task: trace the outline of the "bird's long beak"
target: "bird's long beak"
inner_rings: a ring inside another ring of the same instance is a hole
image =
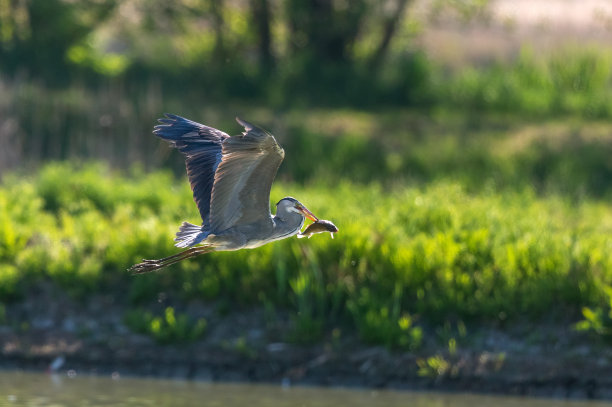
[[[304,216],[315,222],[319,221],[318,220],[318,218],[304,206],[300,206],[300,207],[296,208],[305,215]]]

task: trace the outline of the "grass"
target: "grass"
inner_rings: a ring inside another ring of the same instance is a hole
[[[162,316],[154,316],[151,312],[135,309],[127,312],[124,317],[125,324],[133,331],[151,336],[160,344],[172,344],[195,341],[205,334],[207,323],[203,317],[194,322],[185,314],[176,314],[174,308],[170,307],[166,307]]]
[[[603,301],[603,304],[600,304],[594,307],[583,307],[582,312],[584,319],[578,322],[575,326],[576,329],[580,331],[587,331],[594,334],[596,336],[608,341],[612,340],[612,287],[608,286],[604,288],[607,301]]]
[[[561,194],[540,195],[532,188],[497,190],[489,187],[474,191],[455,180],[438,180],[424,186],[339,183],[334,186],[278,182],[271,193],[273,202],[287,195],[296,196],[321,218],[333,220],[340,230],[335,240],[321,234],[309,239],[287,239],[252,250],[210,254],[155,274],[133,277],[125,269],[142,258],[159,258],[176,252],[171,239],[182,220],[199,222],[187,182],[164,172],[116,173],[99,164],[77,165],[57,163],[44,165],[37,174],[5,176],[0,187],[0,297],[3,302],[17,300],[39,281],[49,281],[65,289],[72,297],[85,299],[90,292],[110,292],[135,310],[155,302],[159,292],[172,293],[183,300],[223,301],[233,309],[257,304],[291,313],[294,328],[287,338],[296,342],[314,342],[328,329],[340,327],[358,332],[364,341],[393,347],[418,348],[423,331],[461,320],[470,323],[500,323],[519,318],[539,319],[552,318],[569,325],[581,319],[582,309],[608,306],[608,288],[612,283],[612,209],[604,202],[591,198],[573,199]],[[150,315],[147,332],[163,342],[192,338],[193,321]]]
[[[587,117],[603,118],[612,115],[612,100],[609,95],[612,84],[612,56],[608,50],[587,47],[582,49],[572,48],[559,49],[548,55],[536,56],[528,48],[524,48],[518,58],[513,62],[505,65],[499,64],[484,68],[466,67],[447,82],[440,83],[437,88],[441,99],[454,106],[481,111],[497,111],[519,113],[534,117],[567,114],[578,114]]]

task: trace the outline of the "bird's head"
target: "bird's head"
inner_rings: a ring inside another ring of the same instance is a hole
[[[285,213],[289,213],[293,212],[301,215],[308,218],[313,221],[318,221],[318,218],[311,212],[301,203],[297,200],[291,197],[285,197],[279,201],[276,205],[277,209],[277,215]]]

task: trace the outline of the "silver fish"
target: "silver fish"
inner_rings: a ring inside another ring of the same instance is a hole
[[[330,232],[332,238],[334,237],[334,233],[338,233],[338,229],[331,221],[325,220],[318,220],[306,227],[303,232],[298,233],[297,237],[300,238],[306,237],[310,238],[314,234],[328,232]]]

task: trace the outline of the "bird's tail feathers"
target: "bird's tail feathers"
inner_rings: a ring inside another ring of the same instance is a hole
[[[176,242],[174,246],[181,248],[185,248],[193,246],[201,242],[207,237],[209,233],[203,232],[202,227],[188,222],[183,222],[178,231],[174,240]]]

